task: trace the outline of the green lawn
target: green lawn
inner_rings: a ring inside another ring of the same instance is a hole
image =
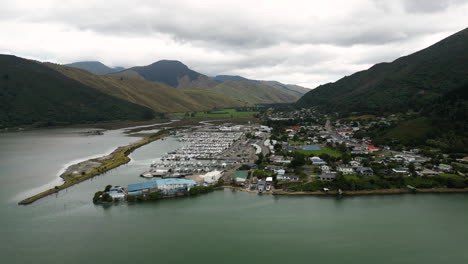
[[[194,118],[247,118],[252,117],[257,114],[260,113],[255,111],[243,112],[238,111],[235,109],[224,109],[222,110],[211,111],[195,112],[191,112],[175,113],[174,115],[179,117]]]
[[[305,143],[303,142],[289,142],[290,145],[302,145]]]
[[[295,150],[297,151],[305,154],[311,156],[309,155],[319,156],[320,154],[324,154],[324,153],[334,157],[341,157],[341,153],[335,150],[328,148],[324,147],[326,148],[321,148],[321,150]]]
[[[350,181],[349,180],[357,181],[362,180],[358,177],[360,176],[354,175],[345,175],[343,176],[346,180]]]

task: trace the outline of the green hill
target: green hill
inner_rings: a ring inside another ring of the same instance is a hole
[[[395,145],[400,144],[412,146],[431,146],[448,152],[461,153],[468,153],[468,84],[465,84],[432,101],[423,107],[421,111],[410,116],[409,118],[390,127],[376,127],[371,129],[366,132],[366,136],[372,137],[375,143],[387,145],[390,144]]]
[[[152,110],[106,94],[84,85],[61,74],[38,62],[7,55],[0,55],[0,128],[32,124],[41,125],[64,124],[80,123],[113,120],[140,120],[153,118],[155,114]]]
[[[264,104],[278,103],[295,102],[300,96],[296,94],[292,94],[281,89],[279,89],[265,83],[256,81],[226,81],[210,89],[209,90],[243,102],[247,105]]]
[[[182,112],[208,110],[217,107],[231,107],[244,106],[244,104],[236,100],[218,93],[203,89],[179,89],[157,82],[147,81],[141,78],[137,78],[111,75],[95,75],[83,70],[73,68],[55,64],[46,64],[55,70],[60,72],[68,77],[78,81],[85,85],[93,88],[110,95],[121,98],[128,101],[148,107],[158,112]]]
[[[121,67],[112,68],[107,66],[100,62],[96,61],[80,61],[82,62],[77,62],[64,65],[67,66],[81,69],[86,70],[94,74],[101,75],[103,75],[121,71],[125,69]]]
[[[327,112],[337,112],[343,117],[353,114],[374,114],[380,116],[385,116],[389,114],[399,114],[401,120],[389,127],[377,127],[368,130],[366,136],[370,136],[378,144],[430,146],[451,152],[468,152],[468,84],[468,29],[465,29],[427,48],[413,54],[398,59],[391,63],[383,63],[375,65],[369,69],[341,79],[336,82],[323,85],[307,93],[296,104],[300,107],[317,107]]]
[[[351,112],[382,113],[388,113],[406,111],[410,109],[417,111],[433,100],[459,87],[468,81],[468,29],[465,29],[425,49],[415,53],[398,59],[391,63],[383,63],[375,65],[369,69],[343,78],[334,83],[322,85],[304,95],[296,104],[301,107],[317,106],[325,110],[343,113]]]
[[[311,90],[297,85],[292,85],[288,84],[288,85],[275,81],[259,81],[261,82],[268,85],[276,88],[282,91],[298,97],[299,98],[301,97],[305,94]]]

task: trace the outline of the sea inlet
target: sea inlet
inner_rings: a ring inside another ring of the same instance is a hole
[[[333,197],[291,197],[253,194],[225,189],[201,196],[131,204],[96,205],[91,202],[94,193],[109,184],[125,186],[142,180],[139,176],[155,159],[180,146],[174,138],[159,140],[138,149],[130,155],[132,162],[26,206],[17,206],[18,200],[60,183],[59,174],[67,164],[108,153],[117,147],[139,139],[122,134],[123,130],[106,131],[103,135],[87,135],[84,129],[48,129],[0,134],[0,252],[3,263],[140,263],[145,262],[170,263],[402,263],[468,263],[468,227],[468,194],[430,194],[377,196]]]

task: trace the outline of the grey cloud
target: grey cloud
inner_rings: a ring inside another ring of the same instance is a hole
[[[102,60],[110,64],[130,66],[148,64],[159,59],[179,59],[194,69],[209,75],[224,73],[246,74],[251,79],[274,79],[289,83],[307,83],[312,87],[319,83],[332,81],[382,61],[391,61],[404,54],[410,53],[426,46],[413,44],[440,33],[447,35],[467,25],[464,10],[468,11],[467,0],[418,1],[400,0],[352,0],[340,2],[340,9],[332,0],[325,2],[291,2],[282,9],[273,6],[281,1],[270,1],[254,7],[247,1],[213,1],[209,3],[202,1],[134,1],[114,0],[111,6],[103,1],[74,1],[72,7],[62,2],[50,0],[49,5],[41,3],[34,7],[28,8],[30,2],[23,0],[7,0],[0,10],[0,33],[10,37],[0,43],[0,50],[40,58],[69,62],[73,60],[90,59]],[[39,45],[33,45],[38,36],[44,41]],[[18,31],[24,30],[24,34],[15,34],[9,29]],[[45,36],[34,34],[40,29]],[[16,2],[24,2],[20,8]]]
[[[426,13],[441,12],[451,6],[460,4],[465,3],[468,1],[466,0],[404,0],[404,7],[407,12],[422,13]]]

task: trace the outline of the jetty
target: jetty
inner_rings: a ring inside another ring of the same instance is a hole
[[[130,161],[129,155],[138,148],[170,134],[167,130],[162,130],[135,143],[125,146],[121,146],[116,149],[110,154],[100,158],[92,159],[70,166],[60,177],[64,180],[63,184],[34,195],[23,200],[18,203],[20,205],[25,205],[30,204],[42,198],[60,191],[96,176],[127,163]],[[87,167],[89,170],[77,174],[75,173],[77,167]]]

